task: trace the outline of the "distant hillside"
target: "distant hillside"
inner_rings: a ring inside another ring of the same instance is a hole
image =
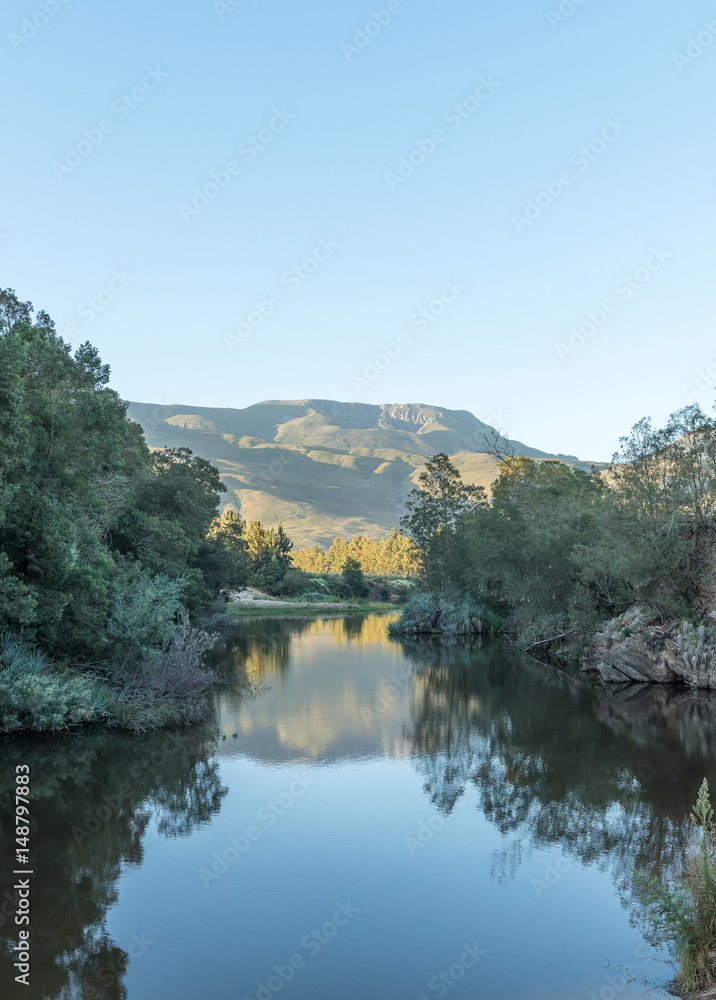
[[[129,403],[129,417],[141,424],[150,447],[186,447],[217,465],[229,490],[225,501],[235,504],[246,518],[274,524],[281,520],[296,544],[329,544],[334,537],[361,533],[376,539],[398,525],[406,497],[426,459],[440,451],[448,452],[466,480],[487,487],[496,479],[497,461],[486,450],[485,439],[494,430],[470,413],[419,404],[374,405],[323,400],[267,401],[241,409]],[[538,458],[556,458],[588,469],[574,456],[554,455],[511,441],[515,454]]]

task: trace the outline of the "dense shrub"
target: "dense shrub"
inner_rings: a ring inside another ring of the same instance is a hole
[[[498,615],[488,607],[478,604],[467,598],[455,600],[444,596],[429,594],[421,594],[411,600],[404,608],[399,619],[388,626],[390,633],[398,634],[494,635],[500,631],[502,623]]]
[[[636,873],[636,880],[645,906],[655,925],[674,946],[680,962],[679,983],[684,992],[691,993],[712,986],[716,981],[716,847],[714,843],[713,809],[710,804],[708,782],[704,778],[691,818],[695,828],[700,829],[698,844],[692,844],[687,851],[680,876],[670,882],[661,881],[644,873]]]
[[[0,638],[0,732],[9,733],[26,730],[58,730],[103,719],[109,712],[111,697],[108,689],[97,681],[65,670],[55,670],[44,655],[5,633]]]
[[[293,598],[297,597],[306,591],[311,586],[311,578],[305,573],[296,569],[289,569],[282,577],[275,589],[276,596],[288,598]]]
[[[352,558],[348,558],[342,568],[342,575],[343,581],[350,595],[357,598],[366,598],[370,593],[370,588],[364,574],[358,561]]]

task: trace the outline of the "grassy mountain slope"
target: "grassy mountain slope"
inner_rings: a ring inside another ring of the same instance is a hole
[[[296,544],[329,544],[334,537],[362,533],[371,538],[381,537],[398,524],[405,498],[426,459],[443,450],[449,454],[467,481],[488,487],[496,477],[496,459],[486,451],[485,436],[493,430],[470,413],[419,404],[374,405],[323,400],[268,401],[239,409],[129,403],[129,417],[141,424],[150,447],[186,447],[217,465],[229,490],[227,502],[234,503],[245,517],[273,524],[281,520]],[[556,456],[511,441],[515,453],[536,458],[560,458],[572,465],[580,464],[574,456]]]

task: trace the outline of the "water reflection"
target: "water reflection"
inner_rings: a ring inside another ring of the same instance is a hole
[[[638,867],[662,874],[673,869],[689,836],[688,816],[702,778],[716,778],[715,748],[716,698],[713,694],[656,686],[627,686],[619,690],[592,687],[578,677],[540,666],[492,645],[478,651],[458,643],[447,647],[430,642],[403,644],[404,653],[417,667],[409,731],[415,768],[425,779],[424,789],[438,810],[449,815],[469,784],[479,791],[479,808],[502,834],[513,838],[503,856],[494,859],[497,876],[514,878],[526,848],[557,846],[578,861],[609,866],[628,906],[634,906],[631,871]]]
[[[15,870],[13,841],[8,834],[13,828],[15,764],[29,764],[31,779],[31,920],[32,986],[22,988],[24,997],[53,1000],[123,1000],[128,995],[123,981],[131,956],[110,939],[106,929],[107,910],[117,901],[117,883],[124,865],[142,865],[143,837],[152,816],[162,837],[184,837],[216,815],[227,789],[222,786],[213,753],[216,735],[202,727],[171,734],[156,734],[138,739],[113,733],[99,736],[6,741],[2,748],[3,765],[0,789],[0,826],[5,833],[0,850],[0,864],[4,873]],[[14,922],[15,898],[8,882],[0,917],[0,980],[14,984],[12,949],[18,938]]]
[[[386,633],[387,615],[353,616],[315,620],[245,618],[240,633],[224,636],[218,656],[226,677],[234,679],[236,686],[223,687],[216,691],[215,705],[221,731],[226,740],[219,749],[222,754],[242,753],[266,764],[337,762],[381,756],[400,757],[410,752],[404,736],[404,694],[414,669],[405,662],[400,647],[388,642]],[[245,692],[246,683],[261,694],[247,702]],[[395,688],[396,678],[403,689]]]
[[[331,875],[374,896],[374,910],[365,905],[366,941],[393,941],[382,976],[403,980],[416,962],[416,938],[397,934],[391,900],[407,900],[405,921],[417,920],[421,900],[430,901],[419,949],[429,951],[446,921],[456,919],[461,928],[477,918],[474,887],[480,885],[490,915],[505,908],[504,897],[488,897],[489,865],[495,894],[512,888],[536,851],[556,849],[579,863],[607,871],[636,920],[630,869],[668,870],[677,861],[688,831],[689,811],[702,777],[716,778],[716,695],[659,687],[595,688],[580,678],[525,660],[501,646],[388,641],[385,616],[319,620],[245,619],[237,633],[224,636],[216,655],[228,682],[215,692],[213,725],[137,739],[117,734],[4,742],[0,818],[3,832],[12,829],[14,767],[21,762],[31,765],[33,866],[40,876],[32,884],[33,985],[22,994],[34,1000],[124,1000],[132,948],[109,935],[107,911],[117,903],[119,876],[129,866],[153,867],[143,856],[148,838],[188,838],[204,826],[223,831],[200,848],[201,863],[251,820],[297,765],[316,767],[312,791],[283,823],[269,829],[236,877],[254,890],[244,898],[229,894],[231,873],[221,885],[231,903],[231,917],[247,936],[262,913],[259,897],[274,900],[264,916],[271,933],[257,933],[245,962],[292,912],[292,900],[276,872],[306,898]],[[197,910],[208,906],[205,888],[189,863],[191,882],[159,884],[176,917],[161,913],[167,936],[176,942],[181,977],[190,975],[192,930],[180,911],[186,898]],[[402,838],[430,814],[427,802],[446,817],[463,801],[468,804],[451,823],[452,832],[417,860],[405,852]],[[0,914],[0,977],[13,982],[14,896]],[[479,835],[488,825],[502,836],[481,870]],[[229,950],[219,975],[228,995],[240,996]],[[227,911],[219,909],[202,929],[210,940],[227,931]],[[533,962],[548,946],[540,939],[524,959],[524,984],[533,984]],[[162,982],[154,955],[141,963],[138,982]],[[0,851],[3,872],[14,870],[12,840],[5,834]],[[451,870],[446,847],[451,836],[458,852],[454,867],[470,872],[471,885]],[[306,978],[304,996],[313,998],[322,973],[316,964],[316,983]],[[362,968],[366,961],[357,943],[350,968]],[[572,921],[574,903],[564,896],[564,920]],[[589,934],[591,917],[574,913]],[[450,899],[440,896],[442,882],[450,886]]]

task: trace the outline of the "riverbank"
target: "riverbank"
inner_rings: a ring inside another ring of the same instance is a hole
[[[330,600],[313,602],[275,598],[254,587],[246,587],[241,591],[232,593],[225,612],[221,617],[221,624],[227,619],[249,615],[257,615],[290,614],[306,616],[321,615],[328,611],[340,614],[355,612],[369,613],[393,611],[397,610],[397,605],[385,602],[375,602],[355,600],[351,601]]]
[[[190,648],[166,649],[156,665],[149,664],[139,671],[126,670],[121,676],[111,677],[99,669],[81,668],[50,660],[47,656],[8,637],[0,637],[0,736],[18,736],[54,732],[79,732],[88,727],[128,731],[136,734],[176,727],[191,726],[205,719],[209,712],[208,694],[220,680],[219,674],[203,665],[203,656],[219,638],[218,632],[235,629],[243,618],[318,618],[384,614],[396,611],[395,605],[370,602],[328,602],[312,603],[273,599],[259,591],[247,590],[228,603],[226,612],[214,615],[204,625],[211,631],[191,630],[194,646]]]
[[[605,623],[589,639],[582,660],[582,671],[608,683],[638,682],[680,684],[699,689],[716,689],[716,624],[712,616],[707,614],[699,624],[685,620],[673,619],[664,620],[652,610],[643,606],[634,606],[622,615]]]

